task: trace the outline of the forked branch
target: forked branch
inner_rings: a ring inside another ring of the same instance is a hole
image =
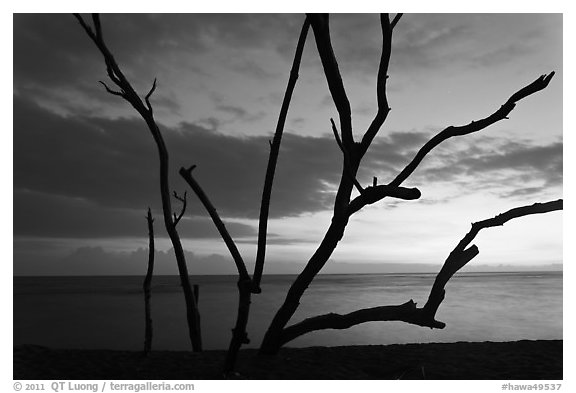
[[[468,247],[481,229],[502,225],[512,219],[534,214],[540,214],[563,209],[563,199],[544,203],[537,203],[512,209],[495,217],[481,221],[472,224],[472,228],[452,251],[446,260],[436,278],[430,293],[429,298],[424,307],[420,308],[412,300],[400,305],[384,306],[362,309],[346,314],[331,313],[309,318],[283,329],[280,340],[282,345],[304,334],[325,329],[344,329],[367,322],[376,321],[401,321],[411,324],[426,327],[442,329],[447,325],[434,319],[438,308],[445,296],[445,286],[449,279],[477,255],[479,251],[475,245]]]
[[[92,18],[95,31],[85,22],[81,15],[76,13],[74,16],[90,38],[101,52],[104,58],[108,76],[120,89],[120,91],[115,91],[109,88],[105,83],[101,82],[109,93],[121,96],[131,103],[140,114],[144,116],[146,109],[138,95],[124,75],[105,43],[103,38],[100,20],[98,14],[92,14]]]
[[[352,181],[354,185],[360,194],[364,193],[364,188],[360,184],[356,178],[354,174],[354,169],[352,168],[352,164],[349,151],[343,144],[336,126],[332,117],[330,120],[333,132],[336,142],[343,154],[344,162],[344,169],[346,173]]]
[[[169,154],[159,127],[154,118],[151,104],[149,100],[156,87],[156,82],[145,97],[145,105],[123,73],[105,43],[103,37],[102,28],[98,14],[92,14],[94,30],[86,23],[80,14],[73,14],[88,36],[92,40],[103,56],[109,78],[120,90],[114,90],[107,86],[105,82],[100,82],[109,93],[123,98],[133,106],[145,122],[154,139],[158,152],[160,175],[160,188],[164,225],[172,243],[176,258],[181,284],[185,299],[189,334],[192,345],[193,351],[202,351],[200,324],[200,317],[197,307],[197,303],[189,281],[189,276],[184,252],[179,235],[176,228],[176,224],[182,216],[185,210],[178,216],[173,213],[171,204],[169,178]]]
[[[182,207],[181,211],[179,215],[176,215],[176,213],[173,213],[174,220],[172,225],[176,226],[184,214],[187,206],[187,192],[185,191],[182,198],[174,190],[173,195],[174,197],[181,202],[182,202]]]

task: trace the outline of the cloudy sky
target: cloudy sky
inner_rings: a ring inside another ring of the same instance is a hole
[[[520,102],[508,119],[473,135],[447,141],[432,152],[404,186],[419,188],[423,196],[417,201],[384,200],[354,215],[332,263],[441,263],[472,223],[520,205],[562,198],[562,16],[558,14],[405,14],[394,31],[388,97],[392,111],[362,164],[358,180],[366,185],[377,175],[380,184],[391,181],[430,137],[447,126],[465,124],[493,113],[513,93],[546,72],[557,72],[548,88]],[[140,274],[145,271],[147,239],[145,212],[150,205],[155,215],[158,249],[167,253],[171,246],[162,227],[156,147],[144,123],[127,103],[104,92],[98,80],[107,80],[102,57],[71,15],[14,14],[13,150],[14,274]],[[102,15],[104,37],[128,78],[143,96],[157,77],[159,83],[152,102],[171,156],[171,187],[182,194],[188,188],[176,173],[179,167],[196,164],[195,176],[209,194],[248,263],[254,259],[260,197],[269,150],[268,142],[274,131],[303,17],[297,14],[213,14],[146,15]],[[327,227],[343,157],[332,135],[329,119],[337,117],[310,30],[285,130],[272,198],[267,272],[281,271],[281,266],[300,266],[311,255]],[[375,81],[382,42],[377,14],[339,14],[331,17],[332,41],[352,107],[354,134],[361,137],[376,111]],[[562,263],[562,212],[526,217],[480,234],[476,243],[482,252],[472,263],[523,265]],[[207,264],[228,272],[228,253],[207,215],[189,190],[189,206],[179,228],[193,273],[206,271]],[[160,273],[176,273],[175,263],[167,260],[158,267]]]

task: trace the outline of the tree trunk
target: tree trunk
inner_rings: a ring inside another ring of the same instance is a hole
[[[153,324],[151,316],[151,307],[150,303],[151,297],[151,284],[154,267],[154,243],[153,220],[150,208],[148,210],[147,220],[149,237],[149,254],[147,272],[143,285],[145,306],[145,330],[144,351],[144,355],[147,356],[151,350],[152,339],[153,335]]]
[[[147,119],[150,130],[156,130],[152,132],[158,148],[160,163],[160,185],[165,227],[173,246],[179,272],[179,275],[185,299],[189,335],[193,351],[198,352],[202,351],[202,345],[200,323],[200,317],[195,297],[190,283],[188,271],[184,253],[180,238],[173,220],[168,179],[169,168],[168,153],[159,130],[155,122]]]
[[[176,258],[182,287],[184,294],[187,312],[188,329],[193,351],[201,351],[202,349],[199,315],[195,298],[190,285],[187,266],[179,235],[176,229],[177,217],[173,217],[170,196],[169,175],[168,177],[169,163],[168,152],[160,130],[154,119],[153,108],[150,102],[150,98],[156,88],[156,79],[143,102],[121,70],[113,56],[104,42],[99,15],[93,14],[94,31],[85,22],[80,14],[74,14],[79,23],[101,52],[105,61],[108,76],[120,90],[113,90],[101,81],[107,92],[123,98],[132,105],[146,123],[153,137],[157,147],[159,158],[160,180],[160,187],[164,224],[173,246]]]
[[[246,327],[248,322],[252,291],[253,287],[252,280],[245,280],[239,279],[237,284],[239,292],[239,298],[237,318],[235,326],[232,330],[232,337],[227,354],[224,366],[224,375],[229,376],[233,373],[238,352],[242,344],[247,344],[250,342],[246,331]]]
[[[284,302],[275,315],[265,335],[259,351],[262,354],[276,354],[282,344],[281,336],[283,330],[295,312],[299,305],[300,299],[310,284],[326,263],[332,254],[338,243],[342,238],[348,221],[347,208],[353,185],[352,181],[346,172],[347,168],[343,168],[342,178],[336,198],[334,214],[330,225],[321,243],[316,251],[310,259],[304,269],[298,276],[290,288]],[[355,176],[356,170],[352,170]]]

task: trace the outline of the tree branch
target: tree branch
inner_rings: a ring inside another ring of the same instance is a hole
[[[558,200],[545,203],[536,203],[532,205],[524,206],[509,210],[492,218],[473,223],[471,229],[452,251],[446,260],[434,283],[428,300],[424,308],[431,318],[433,318],[444,296],[444,288],[449,279],[479,253],[478,247],[474,245],[469,246],[481,229],[502,225],[512,219],[534,214],[540,214],[563,209],[563,199]]]
[[[169,154],[160,130],[154,118],[152,111],[146,107],[123,73],[103,40],[101,23],[98,14],[91,15],[95,27],[96,33],[85,22],[79,13],[73,15],[104,57],[108,76],[121,91],[115,91],[107,87],[106,83],[100,82],[105,86],[106,90],[112,94],[121,96],[135,108],[145,122],[156,144],[158,152],[160,175],[160,188],[164,225],[172,243],[176,259],[180,279],[185,299],[189,335],[194,351],[202,351],[202,347],[200,323],[200,318],[195,297],[190,284],[189,275],[184,252],[178,232],[174,224],[175,218],[172,212],[169,179]]]
[[[314,34],[317,47],[332,98],[339,114],[340,122],[340,127],[342,134],[342,139],[343,143],[348,149],[352,149],[354,142],[352,131],[351,112],[351,108],[343,83],[331,43],[329,27],[329,14],[308,14]]]
[[[156,77],[153,82],[153,84],[150,90],[145,97],[145,101],[148,109],[151,115],[153,113],[153,109],[149,100],[151,96],[154,92],[156,88],[156,84],[157,80]]]
[[[388,69],[392,46],[392,33],[393,27],[390,23],[389,14],[381,14],[380,18],[381,22],[382,38],[382,47],[380,63],[377,78],[377,97],[378,109],[374,118],[362,139],[360,146],[360,158],[364,155],[378,132],[385,121],[390,111],[386,93],[386,84],[388,77]],[[399,18],[397,14],[395,20],[396,24]]]
[[[416,303],[411,300],[400,305],[384,306],[362,309],[346,314],[331,313],[309,318],[290,326],[286,327],[282,332],[280,340],[281,346],[298,337],[311,332],[328,329],[346,329],[359,324],[376,321],[402,321],[411,324],[433,328],[443,329],[446,325],[439,322],[424,319],[422,309],[416,307]]]
[[[272,188],[279,151],[285,123],[292,95],[296,84],[303,51],[310,23],[307,17],[306,17],[300,33],[288,82],[281,108],[273,140],[270,144],[270,152],[263,190],[260,211],[257,250],[253,279],[253,284],[252,293],[261,293],[260,284],[264,265],[266,248],[267,228]]]
[[[95,26],[96,33],[88,26],[80,14],[74,14],[74,16],[90,38],[100,51],[104,58],[109,78],[119,87],[122,92],[122,97],[126,99],[144,118],[145,116],[146,108],[136,92],[133,88],[120,69],[113,56],[107,47],[103,39],[100,20],[98,14],[92,14],[93,22]],[[118,92],[113,93],[104,85],[109,93],[119,96]]]
[[[304,334],[325,329],[344,329],[367,322],[376,321],[401,321],[420,326],[441,329],[445,327],[445,323],[435,320],[435,315],[438,308],[445,296],[445,285],[452,276],[476,256],[480,252],[475,245],[468,246],[481,229],[502,225],[512,219],[528,215],[545,213],[563,209],[563,199],[544,203],[537,203],[512,209],[495,217],[474,223],[469,233],[464,236],[445,261],[433,284],[429,297],[424,307],[418,308],[412,300],[400,305],[384,306],[362,309],[346,314],[331,313],[309,318],[283,329],[280,340],[282,345]]]
[[[403,15],[403,13],[397,13],[393,20],[391,24],[391,27],[393,30],[400,19]]]
[[[224,224],[220,218],[219,215],[208,197],[192,175],[192,171],[196,166],[194,165],[188,169],[181,167],[179,173],[182,177],[190,186],[197,196],[209,214],[218,230],[228,249],[236,265],[241,281],[251,280],[246,268],[246,266],[236,246]]]
[[[105,82],[101,81],[99,81],[104,87],[107,92],[113,95],[115,95],[123,97],[125,93],[122,91],[116,91],[108,87],[108,86]]]
[[[417,153],[413,159],[388,185],[392,187],[398,187],[410,176],[430,151],[444,141],[452,137],[465,135],[479,131],[503,119],[507,118],[508,114],[514,109],[515,105],[518,101],[547,87],[555,73],[551,72],[550,74],[541,76],[533,82],[516,92],[496,111],[487,117],[477,121],[473,121],[467,125],[461,126],[449,126],[437,134],[426,143]],[[360,195],[350,202],[349,213],[353,214],[366,205],[363,201],[364,196]],[[383,192],[379,196],[380,199],[390,196]],[[378,200],[372,200],[371,204]]]
[[[176,213],[173,213],[174,221],[173,220],[173,224],[175,227],[183,216],[185,212],[187,204],[187,193],[185,190],[183,197],[180,197],[174,190],[173,195],[177,200],[178,200],[182,202],[182,208],[180,213],[177,217]]]
[[[417,153],[413,159],[389,185],[399,186],[404,180],[410,176],[428,153],[435,147],[447,139],[452,137],[465,135],[479,131],[507,117],[514,108],[516,103],[522,99],[547,87],[555,73],[551,72],[550,74],[541,76],[533,82],[512,95],[499,109],[487,117],[477,121],[473,121],[467,125],[461,126],[450,126],[441,131],[426,143]]]
[[[350,202],[347,213],[350,216],[361,209],[365,206],[379,201],[388,196],[405,200],[412,200],[419,199],[422,193],[416,188],[395,187],[388,185],[374,185],[364,189],[363,193]]]

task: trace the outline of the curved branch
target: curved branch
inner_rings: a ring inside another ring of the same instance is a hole
[[[393,27],[390,22],[388,14],[381,14],[380,18],[381,22],[382,38],[382,47],[380,63],[377,78],[377,97],[378,109],[374,118],[363,137],[360,146],[360,156],[364,155],[378,132],[385,121],[390,111],[386,93],[386,84],[388,77],[388,70],[392,46],[392,33]],[[401,14],[398,14],[394,20],[396,24]]]
[[[426,327],[442,329],[446,326],[442,322],[426,319],[421,308],[416,308],[416,303],[411,300],[400,305],[384,306],[362,309],[346,314],[331,313],[309,318],[290,326],[286,327],[282,332],[280,340],[282,345],[302,335],[315,331],[329,329],[347,329],[353,326],[367,322],[382,321],[402,321],[407,323]]]
[[[116,91],[110,88],[109,87],[105,82],[101,81],[98,82],[101,84],[102,84],[107,92],[113,95],[115,95],[123,97],[125,96],[125,93],[122,91]]]
[[[306,18],[302,27],[298,41],[290,74],[287,86],[283,100],[273,140],[270,144],[270,154],[263,188],[259,220],[257,251],[256,259],[253,278],[253,286],[252,291],[255,293],[261,293],[260,285],[263,269],[265,259],[267,228],[272,188],[284,126],[293,92],[296,84],[303,51],[310,24],[310,21]]]
[[[522,99],[547,87],[555,73],[553,70],[550,74],[541,76],[533,82],[512,95],[499,109],[487,117],[477,121],[473,121],[467,125],[461,126],[450,126],[441,131],[426,143],[417,153],[413,159],[389,185],[399,186],[404,180],[410,176],[428,153],[435,147],[444,141],[452,137],[465,135],[479,131],[501,120],[505,119],[514,108],[516,103]]]
[[[470,134],[481,130],[501,120],[506,119],[508,115],[514,108],[518,101],[547,87],[555,73],[552,71],[550,74],[541,76],[533,82],[516,92],[496,111],[487,117],[477,121],[473,121],[467,125],[459,126],[449,126],[430,139],[417,153],[411,162],[398,174],[394,180],[389,183],[389,186],[396,187],[400,186],[415,170],[429,152],[434,148],[444,141],[452,137]],[[354,213],[364,206],[362,202],[362,194],[351,201],[350,205],[355,207],[349,209],[350,214]],[[381,193],[380,199],[387,197],[386,193]],[[373,204],[376,200],[371,202]]]
[[[470,230],[450,253],[437,276],[434,283],[428,300],[424,308],[432,319],[444,297],[444,287],[451,277],[479,253],[478,247],[474,245],[469,246],[481,229],[503,225],[510,220],[516,218],[528,215],[540,214],[563,209],[563,199],[543,203],[537,203],[512,209],[507,211],[492,218],[473,223]]]
[[[234,242],[216,210],[210,200],[197,181],[193,178],[192,173],[193,169],[197,166],[194,165],[188,169],[181,167],[179,173],[182,177],[190,186],[206,209],[213,221],[230,252],[236,265],[241,281],[247,281],[251,279],[247,271],[246,266]]]
[[[495,217],[481,221],[472,224],[472,228],[457,245],[447,258],[436,278],[427,301],[423,308],[418,308],[412,300],[400,305],[384,306],[362,309],[346,314],[339,314],[331,313],[309,318],[283,329],[280,338],[280,346],[304,334],[325,329],[344,329],[367,322],[376,321],[401,321],[419,326],[442,329],[447,325],[443,322],[435,320],[435,314],[445,295],[444,287],[451,277],[477,255],[479,251],[475,245],[467,247],[481,229],[502,225],[512,219],[528,215],[545,213],[563,209],[563,199],[544,203],[537,203],[512,209]]]
[[[153,109],[149,100],[151,96],[154,92],[156,88],[156,84],[157,80],[158,79],[154,78],[153,84],[150,90],[145,97],[145,101],[148,109],[151,115],[153,113]]]

